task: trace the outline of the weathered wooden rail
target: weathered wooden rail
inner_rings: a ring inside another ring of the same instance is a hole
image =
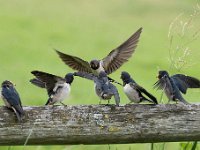
[[[0,145],[34,145],[75,144],[101,144],[140,143],[163,142],[190,141],[200,141],[200,104],[187,105],[175,104],[157,105],[135,104],[122,106],[118,107],[111,105],[107,106],[103,105],[88,105],[66,106],[55,106],[33,107],[24,107],[26,114],[25,118],[22,123],[17,122],[16,115],[5,107],[0,107]]]

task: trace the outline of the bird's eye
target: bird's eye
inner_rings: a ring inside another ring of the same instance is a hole
[[[97,89],[100,93],[101,89],[100,88]]]

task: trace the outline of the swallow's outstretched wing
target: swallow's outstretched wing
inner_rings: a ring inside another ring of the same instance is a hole
[[[104,68],[107,74],[110,74],[115,71],[125,63],[131,57],[137,46],[137,44],[139,40],[140,35],[142,31],[142,28],[140,28],[127,40],[118,47],[110,52],[105,58],[101,61]]]
[[[46,84],[45,85],[45,86],[47,90],[49,96],[51,95],[54,89],[56,83],[60,82],[61,83],[65,83],[65,79],[61,77],[55,75],[40,71],[32,71],[31,73],[38,79]]]
[[[186,94],[188,88],[200,88],[200,80],[196,78],[188,76],[181,74],[177,74],[172,76],[171,77],[178,88],[182,93]]]
[[[88,62],[78,57],[66,54],[61,52],[57,50],[55,50],[64,63],[70,67],[71,68],[78,71],[83,72],[92,73],[93,71]]]

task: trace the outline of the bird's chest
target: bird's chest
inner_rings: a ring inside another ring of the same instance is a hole
[[[94,87],[95,85],[94,89],[95,87],[95,91],[97,95],[100,99],[108,100],[112,98],[111,97],[114,95],[108,90],[107,91],[103,90],[103,89],[101,85],[97,83],[95,83]]]
[[[70,92],[70,85],[66,83],[61,87],[58,87],[58,88],[54,96],[52,97],[55,99],[59,101],[61,101],[68,97]]]
[[[13,107],[8,103],[8,102],[4,96],[3,97],[2,90],[0,96],[3,100],[5,105],[9,108]]]
[[[100,87],[100,85],[99,87],[97,83],[94,83],[94,89],[97,96],[101,97],[102,89]]]
[[[4,97],[2,95],[2,98],[5,104],[8,108],[11,108],[12,107]]]
[[[105,71],[105,69],[104,69],[101,61],[100,60],[99,64],[100,62],[99,67],[96,71],[99,73],[102,71]]]
[[[169,81],[171,80],[168,80],[164,87],[164,91],[166,95],[168,98],[168,99],[172,100],[174,96],[175,93],[174,89],[175,90],[173,86],[173,83]]]
[[[168,99],[172,99],[173,93],[174,92],[170,89],[168,88],[167,87],[164,91],[166,95],[168,98]]]
[[[135,88],[130,86],[131,85],[127,84],[124,86],[124,91],[127,96],[129,99],[130,100],[136,103],[139,103],[140,102],[140,98],[139,94]]]

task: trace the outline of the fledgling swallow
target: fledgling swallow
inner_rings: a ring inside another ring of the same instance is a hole
[[[30,82],[37,86],[42,88],[46,88],[47,92],[49,97],[45,105],[52,105],[58,102],[59,102],[64,105],[62,102],[63,100],[69,96],[71,88],[70,88],[72,81],[73,83],[74,78],[72,73],[70,73],[66,74],[65,78],[60,77],[55,75],[40,71],[33,71],[31,72],[36,78],[30,80]]]
[[[4,102],[6,106],[14,111],[16,115],[19,122],[21,122],[24,115],[25,115],[24,111],[22,107],[22,103],[21,102],[20,97],[14,86],[14,85],[11,81],[5,80],[1,85],[2,90],[1,91],[1,95]]]
[[[121,74],[121,78],[123,82],[124,91],[126,95],[129,99],[131,102],[138,103],[146,101],[156,104],[158,104],[157,100],[153,95],[148,92],[142,87],[139,85],[133,80],[128,72],[123,71]],[[149,98],[147,98],[144,96],[145,95]]]
[[[82,72],[76,72],[75,71],[74,76],[77,76],[85,78],[91,80],[93,80],[95,84],[95,91],[97,95],[100,99],[100,101],[103,100],[108,100],[108,102],[109,104],[109,100],[113,97],[111,96],[114,96],[116,105],[119,106],[120,101],[120,97],[117,89],[108,79],[107,74],[103,71],[101,71],[98,76],[95,75],[90,73]]]
[[[127,62],[134,52],[137,46],[141,32],[142,32],[142,28],[139,28],[131,37],[119,46],[110,52],[106,57],[101,60],[94,59],[89,62],[82,59],[78,57],[66,54],[63,53],[57,50],[56,51],[59,56],[65,64],[69,66],[71,68],[80,72],[83,72],[92,73],[96,75],[97,75],[102,71],[106,72],[108,76],[108,74],[110,74],[115,71],[119,68],[126,62]],[[115,80],[108,77],[108,79],[112,82],[114,82],[119,84],[121,83],[115,82]]]
[[[172,76],[169,76],[168,72],[164,70],[160,70],[158,74],[158,78],[159,80],[153,85],[159,89],[165,90],[164,91],[165,93],[169,100],[169,101],[171,100],[176,102],[179,101],[185,104],[190,104],[182,97],[181,92],[184,94],[186,94],[188,88],[200,88],[200,80],[197,79],[193,77],[188,76],[181,74],[176,74]]]

